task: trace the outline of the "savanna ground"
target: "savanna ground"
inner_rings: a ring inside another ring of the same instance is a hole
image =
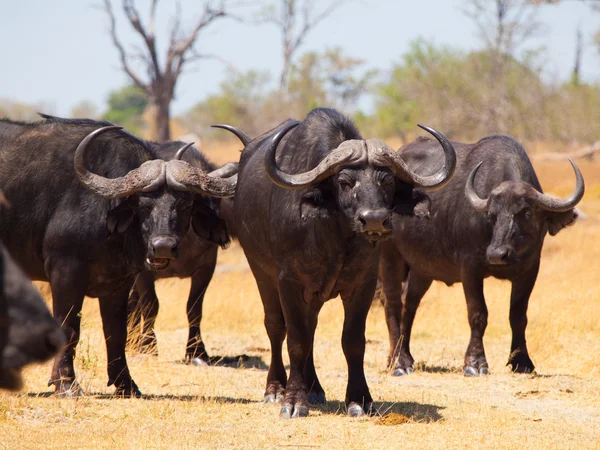
[[[157,284],[161,307],[157,324],[160,358],[128,354],[131,373],[145,395],[143,399],[115,399],[106,385],[106,360],[97,300],[85,300],[82,323],[82,336],[76,359],[77,376],[88,395],[75,399],[55,398],[46,384],[50,371],[50,363],[25,370],[26,388],[19,394],[0,393],[0,447],[9,449],[32,448],[262,448],[600,448],[600,259],[600,164],[580,162],[588,187],[581,208],[589,218],[546,240],[540,275],[530,303],[528,335],[529,351],[538,370],[536,375],[513,375],[505,365],[511,343],[508,320],[509,284],[491,279],[485,283],[490,317],[485,342],[491,375],[476,379],[462,377],[462,360],[470,336],[461,284],[450,287],[435,282],[423,301],[414,328],[412,350],[418,364],[415,374],[395,379],[386,374],[387,334],[382,307],[375,303],[368,320],[365,371],[378,412],[376,418],[350,419],[345,414],[346,365],[341,348],[342,310],[339,300],[328,301],[321,314],[315,342],[315,363],[329,402],[324,407],[312,407],[309,418],[285,421],[277,419],[279,406],[262,404],[270,346],[262,322],[262,305],[252,276],[238,244],[220,254],[219,265],[204,304],[203,336],[210,354],[231,357],[245,355],[238,363],[201,367],[181,364],[187,337],[185,306],[189,285],[187,280],[165,280]],[[566,196],[575,184],[568,163],[533,161],[543,184],[548,192]],[[215,160],[234,159],[234,149],[211,153]]]

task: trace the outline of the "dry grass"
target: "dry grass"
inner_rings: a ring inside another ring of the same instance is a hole
[[[492,279],[485,286],[491,316],[485,342],[492,375],[477,379],[465,379],[460,369],[469,334],[461,285],[450,288],[436,282],[424,299],[415,324],[413,350],[419,369],[410,377],[392,378],[386,374],[387,333],[381,307],[373,307],[367,330],[366,374],[380,414],[386,416],[354,420],[345,416],[343,402],[347,374],[340,343],[342,318],[340,301],[331,301],[323,308],[317,333],[315,356],[318,371],[329,400],[326,407],[312,409],[308,419],[285,421],[277,420],[278,406],[261,404],[270,347],[262,323],[262,308],[255,284],[238,245],[221,254],[218,271],[208,291],[202,331],[211,355],[248,355],[251,368],[221,367],[198,368],[181,364],[187,334],[184,308],[189,282],[166,279],[158,285],[161,308],[157,324],[160,358],[130,355],[129,362],[133,376],[147,397],[143,399],[111,399],[112,388],[106,388],[105,353],[96,299],[86,300],[83,315],[83,334],[77,357],[78,376],[89,395],[79,399],[59,399],[48,395],[49,364],[27,369],[25,392],[16,395],[0,394],[0,446],[8,449],[27,448],[329,448],[600,448],[600,285],[598,281],[600,246],[600,165],[582,164],[590,194],[581,206],[590,218],[546,241],[541,271],[530,306],[528,340],[538,376],[512,375],[505,366],[511,341],[508,320],[508,284]],[[536,164],[546,190],[562,194],[573,187],[567,162]]]

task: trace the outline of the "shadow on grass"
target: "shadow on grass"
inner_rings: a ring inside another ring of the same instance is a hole
[[[417,422],[426,423],[438,422],[444,418],[439,412],[446,407],[436,405],[413,402],[399,402],[395,403],[389,402],[374,402],[373,407],[375,412],[373,416],[378,417],[394,414],[406,416],[409,420]],[[344,402],[336,401],[328,401],[326,405],[311,405],[311,409],[318,411],[324,414],[334,414],[332,415],[346,414],[346,408]]]
[[[421,362],[416,364],[416,370],[427,373],[445,373],[443,374],[449,373],[458,374],[462,373],[462,368],[456,367],[445,366],[433,365],[426,364]]]
[[[165,400],[187,402],[197,401],[221,403],[232,404],[247,404],[262,403],[262,401],[258,400],[220,396],[213,397],[197,395],[182,395],[160,394],[148,394],[136,399],[142,401],[161,401]],[[75,400],[80,399],[118,400],[128,398],[118,395],[105,393],[89,392],[82,396],[70,397],[59,397],[53,392],[31,392],[24,394],[29,398],[42,398],[71,399]]]
[[[268,366],[263,360],[261,356],[253,356],[242,354],[243,355],[231,356],[215,356],[209,357],[209,366],[225,367],[241,369],[250,368],[266,371],[268,370]],[[191,363],[185,360],[179,360],[175,362],[178,364],[191,365]],[[198,367],[207,367],[202,365]]]

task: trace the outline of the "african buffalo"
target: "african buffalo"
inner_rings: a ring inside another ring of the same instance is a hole
[[[193,207],[198,213],[193,216],[188,232],[182,237],[178,259],[171,262],[167,268],[158,271],[144,270],[139,274],[129,298],[129,324],[132,330],[140,332],[139,337],[135,332],[130,334],[133,344],[138,338],[137,347],[141,352],[158,355],[158,350],[154,326],[159,308],[159,304],[154,285],[156,279],[175,277],[184,278],[191,277],[191,287],[186,308],[189,326],[189,336],[184,360],[198,364],[208,363],[209,359],[201,334],[201,323],[204,294],[212,277],[216,265],[218,246],[226,248],[231,240],[226,225],[219,215],[222,202],[228,200],[195,194]],[[204,155],[192,146],[185,153],[177,151],[186,144],[180,142],[172,142],[158,145],[155,150],[158,157],[166,162],[178,158],[204,171],[215,173],[216,167],[206,159]],[[219,169],[218,175],[227,177],[237,174],[237,163],[230,163]]]
[[[532,165],[523,147],[510,136],[490,136],[474,144],[454,143],[458,161],[455,174],[445,187],[431,194],[430,219],[421,221],[395,215],[393,237],[383,248],[380,263],[380,274],[385,295],[385,312],[390,341],[389,366],[395,376],[412,373],[414,361],[409,349],[412,324],[420,301],[434,279],[450,285],[462,282],[466,299],[471,336],[465,357],[464,372],[465,376],[476,376],[489,372],[482,340],[487,324],[488,313],[484,298],[483,281],[488,276],[511,281],[510,318],[512,341],[508,363],[514,372],[532,372],[534,367],[527,350],[525,336],[528,302],[537,277],[543,241],[547,231],[553,236],[576,220],[577,214],[573,209],[583,196],[585,183],[577,166],[571,161],[576,177],[576,191],[566,200],[559,200],[544,194]],[[426,177],[440,161],[435,142],[426,138],[421,138],[401,148],[398,152],[412,170]]]
[[[2,244],[0,244],[0,388],[11,390],[19,390],[22,386],[21,370],[25,365],[35,362],[42,362],[50,359],[65,346],[66,340],[58,322],[52,317],[38,291],[32,285],[30,281],[14,262]]]
[[[455,168],[455,153],[450,144],[440,133],[425,127],[442,145],[445,160],[431,176],[419,176],[408,170],[403,160],[385,143],[376,139],[364,140],[352,122],[333,109],[319,109],[310,112],[302,122],[287,120],[274,129],[248,143],[241,156],[234,206],[234,227],[258,286],[265,310],[265,324],[272,351],[264,398],[266,402],[283,402],[280,418],[308,416],[310,402],[325,402],[325,394],[316,375],[313,359],[313,343],[318,314],[325,301],[341,295],[345,311],[342,344],[348,367],[348,382],[345,400],[349,416],[360,416],[371,410],[372,400],[364,374],[365,322],[376,284],[380,244],[392,231],[391,213],[393,209],[409,215],[422,206],[427,196],[414,188],[434,189],[444,186]],[[282,344],[287,332],[291,376],[288,381],[282,359]]]
[[[194,210],[193,193],[221,197],[233,196],[236,180],[211,175],[182,161],[162,161],[155,152],[157,144],[144,141],[109,123],[85,119],[61,119],[47,116],[45,121],[33,123],[0,120],[0,185],[13,206],[0,212],[0,237],[15,260],[31,279],[49,281],[52,293],[54,317],[62,324],[68,343],[63,355],[56,359],[49,383],[60,393],[75,394],[80,393],[73,366],[74,351],[79,338],[80,316],[84,295],[98,297],[107,347],[109,386],[115,384],[118,395],[139,396],[140,392],[130,375],[125,356],[127,300],[136,275],[146,267],[155,270],[164,269],[177,257],[181,238],[188,230],[191,217],[199,212]]]

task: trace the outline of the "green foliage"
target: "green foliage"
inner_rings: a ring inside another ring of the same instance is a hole
[[[105,112],[102,118],[117,125],[121,125],[134,134],[141,134],[144,127],[142,116],[148,104],[148,100],[144,91],[135,85],[129,85],[125,87],[111,92],[108,101],[108,111]]]
[[[211,123],[226,123],[238,126],[251,136],[260,135],[287,117],[303,118],[307,112],[316,107],[325,106],[334,107],[346,112],[353,111],[360,96],[367,93],[376,71],[361,71],[363,61],[345,56],[337,47],[320,53],[312,52],[303,55],[293,69],[287,93],[274,88],[268,73],[252,70],[245,73],[231,72],[221,85],[219,93],[212,95],[194,107],[180,119],[189,130],[203,137],[208,131]],[[213,136],[225,136],[221,131]]]
[[[587,142],[600,139],[600,132],[595,125],[599,119],[600,105],[597,101],[600,91],[598,86],[568,84],[556,87],[543,81],[540,68],[536,65],[537,53],[530,53],[520,60],[492,50],[467,53],[430,43],[421,39],[412,43],[410,49],[394,67],[388,80],[377,87],[374,113],[368,117],[361,116],[359,122],[367,126],[372,133],[382,137],[398,136],[405,141],[416,130],[416,123],[423,123],[439,129],[455,139],[477,140],[484,136],[497,133],[510,134],[522,140],[558,140],[562,142],[582,141]],[[574,111],[568,115],[564,111]]]

